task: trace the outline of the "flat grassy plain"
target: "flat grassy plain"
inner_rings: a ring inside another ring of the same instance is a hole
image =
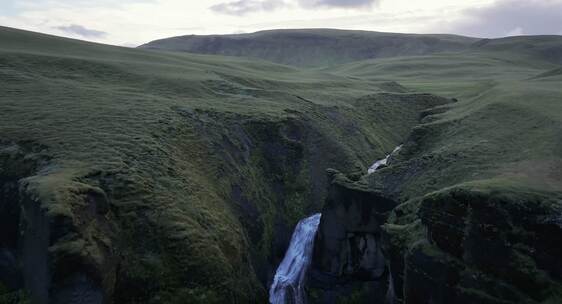
[[[45,275],[46,280],[24,284],[36,301],[50,289],[50,298],[64,301],[64,289],[85,277],[92,287],[88,291],[121,303],[232,303],[265,302],[267,285],[287,246],[293,226],[301,218],[322,208],[328,182],[325,170],[333,167],[405,202],[453,185],[500,189],[527,189],[554,197],[562,191],[562,77],[560,72],[562,37],[524,37],[495,41],[450,37],[455,49],[419,56],[382,58],[333,66],[340,61],[327,58],[308,69],[251,59],[113,47],[0,27],[0,173],[5,203],[16,197],[25,207],[21,222],[33,222],[34,210],[49,223],[48,242],[39,250],[49,257],[34,270]],[[407,143],[392,165],[368,177],[363,175],[374,160],[381,158],[401,143]],[[14,247],[13,235],[1,234],[4,248]]]

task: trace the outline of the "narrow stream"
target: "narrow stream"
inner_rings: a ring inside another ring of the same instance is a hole
[[[402,147],[402,145],[399,145],[388,155],[384,158],[376,161],[368,170],[368,174],[371,174],[375,172],[378,168],[382,166],[386,166],[391,157],[399,151]]]
[[[305,303],[305,293],[304,287],[307,270],[311,262],[315,237],[321,217],[320,213],[301,220],[297,225],[291,239],[289,247],[283,259],[276,272],[273,283],[269,292],[269,300],[271,304],[283,304],[290,303],[301,304]]]

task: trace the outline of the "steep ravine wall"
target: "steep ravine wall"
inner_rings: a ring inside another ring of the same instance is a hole
[[[414,198],[400,200],[399,186],[390,174],[395,167],[402,171],[405,167],[400,161],[415,165],[418,160],[408,158],[412,153],[409,148],[417,148],[424,143],[416,136],[411,136],[401,157],[382,172],[388,185],[376,188],[363,179],[353,181],[341,173],[329,171],[332,181],[316,240],[313,266],[309,275],[309,298],[312,303],[462,303],[506,304],[511,303],[559,303],[562,299],[562,267],[560,257],[562,252],[558,244],[562,237],[562,193],[535,190],[523,184],[468,182],[449,187]],[[409,180],[402,175],[401,182]]]
[[[396,297],[395,290],[403,285],[395,286],[395,280],[400,284],[401,274],[397,279],[393,277],[390,261],[395,257],[387,252],[384,227],[393,211],[400,203],[397,191],[381,191],[380,187],[373,187],[369,180],[373,173],[394,163],[394,159],[401,151],[402,144],[386,157],[383,165],[374,170],[365,171],[361,174],[347,175],[333,169],[328,169],[327,174],[330,184],[327,198],[322,211],[322,216],[315,242],[313,261],[309,274],[309,300],[313,303],[370,303],[374,301],[378,303],[393,303]],[[419,128],[418,123],[427,122],[431,115],[444,112],[455,100],[437,99],[435,103],[428,103],[421,109],[412,126],[412,130]],[[408,137],[404,136],[405,146],[412,146],[416,138],[413,131]],[[392,184],[393,189],[398,189],[399,185]]]
[[[246,233],[251,247],[251,260],[253,268],[264,289],[272,278],[276,265],[281,261],[291,236],[292,226],[305,214],[319,209],[323,198],[327,182],[312,183],[315,173],[315,168],[323,161],[342,168],[353,168],[354,156],[350,155],[335,143],[329,144],[330,140],[320,131],[318,126],[298,117],[278,119],[255,119],[251,117],[203,111],[179,111],[204,139],[219,166],[224,184],[224,198],[228,201]],[[319,151],[311,151],[310,140],[324,138],[327,146],[318,146]],[[337,164],[335,159],[342,159],[341,163]],[[327,154],[325,150],[331,150],[332,154]],[[325,155],[318,158],[317,153]]]
[[[312,303],[335,303],[343,299],[347,299],[354,303],[358,302],[373,301],[377,303],[384,303],[387,293],[389,272],[386,259],[383,253],[382,234],[382,226],[397,203],[376,192],[370,190],[361,184],[350,180],[342,174],[334,170],[328,170],[332,181],[328,197],[322,212],[322,219],[317,234],[314,248],[313,265],[309,273]]]
[[[105,156],[114,161],[103,164],[90,164],[83,160],[67,159],[66,155],[39,143],[3,142],[1,153],[2,208],[10,209],[5,214],[19,213],[18,221],[2,221],[9,229],[3,230],[0,267],[16,274],[14,283],[0,278],[10,294],[25,290],[34,303],[183,303],[262,303],[267,301],[267,291],[273,275],[287,248],[293,226],[306,215],[320,210],[325,200],[330,179],[325,174],[325,169],[331,167],[354,176],[366,169],[372,159],[382,156],[386,146],[396,145],[417,120],[420,110],[430,105],[444,103],[448,100],[425,94],[393,94],[385,93],[366,96],[355,101],[354,106],[321,106],[308,102],[304,110],[287,110],[284,115],[241,114],[210,109],[174,108],[151,127],[150,140],[156,142],[156,149],[142,144],[134,145],[134,152],[117,147]],[[393,128],[399,118],[404,124],[399,128]]]
[[[181,279],[176,279],[166,268],[154,269],[165,273],[162,278],[148,276],[147,260],[138,260],[136,254],[144,259],[142,251],[164,250],[160,254],[172,256],[181,250],[181,242],[173,249],[158,249],[158,246],[171,246],[164,240],[153,241],[157,233],[170,237],[174,232],[165,227],[165,221],[154,227],[149,217],[152,212],[123,202],[139,200],[136,186],[125,174],[97,171],[66,175],[59,166],[49,162],[50,154],[47,148],[33,145],[32,151],[20,143],[10,142],[2,146],[2,163],[0,175],[2,228],[0,252],[1,296],[29,298],[35,303],[93,303],[168,301],[163,297],[159,300],[158,291],[165,288],[174,289]],[[279,119],[261,119],[203,111],[199,112],[178,110],[180,119],[198,133],[198,140],[210,153],[204,157],[207,162],[202,165],[208,175],[220,174],[221,178],[213,182],[218,195],[231,204],[225,209],[235,215],[243,227],[248,249],[228,248],[234,256],[238,252],[249,255],[246,262],[231,262],[237,267],[250,269],[253,273],[244,275],[246,282],[251,282],[253,276],[258,278],[260,285],[253,285],[253,294],[248,290],[240,289],[232,293],[232,302],[265,302],[266,290],[276,266],[283,256],[289,241],[292,226],[303,214],[319,209],[325,195],[327,179],[324,174],[318,175],[318,167],[334,167],[353,170],[360,163],[355,155],[331,139],[320,126],[312,124],[303,117]],[[179,278],[186,272],[202,276],[191,279],[197,282],[206,282],[212,275],[191,268],[183,269],[176,266],[174,270]],[[204,302],[224,302],[226,298],[218,297],[200,300]],[[213,292],[228,294],[230,290],[219,290],[209,286]],[[358,140],[368,141],[357,128]],[[181,302],[181,297],[173,293],[167,296]],[[241,231],[228,231],[234,235]],[[186,258],[196,258],[192,253]],[[231,280],[224,277],[216,279]]]
[[[561,194],[551,193],[540,194],[524,189],[486,189],[481,187],[466,185],[447,189],[427,195],[422,199],[405,203],[395,210],[384,228],[384,243],[397,292],[397,303],[558,303],[561,298],[561,265],[559,257],[562,252],[556,241],[562,238],[562,227],[557,221],[561,211]]]
[[[489,188],[470,184],[444,189],[401,204],[359,182],[350,180],[340,173],[329,171],[333,179],[316,239],[313,266],[309,274],[309,298],[311,303],[484,303],[489,304],[522,303],[558,303],[562,298],[562,250],[558,244],[562,237],[560,218],[562,211],[562,193],[541,193],[524,188]],[[389,292],[389,274],[393,289]]]
[[[310,104],[310,110],[302,112],[287,110],[288,116],[281,118],[257,118],[249,116],[203,110],[176,109],[184,117],[206,141],[214,156],[220,163],[221,178],[225,183],[225,199],[233,204],[233,209],[249,238],[252,268],[266,291],[271,283],[275,270],[286,252],[294,225],[304,216],[320,210],[327,196],[330,179],[325,173],[326,168],[335,168],[352,175],[365,170],[370,160],[381,155],[372,152],[379,147],[380,139],[370,130],[380,128],[379,134],[392,135],[384,140],[397,144],[394,140],[407,136],[405,127],[394,129],[388,127],[396,123],[396,117],[400,116],[405,126],[413,126],[423,108],[450,102],[445,99],[426,94],[395,94],[385,93],[366,96],[357,101],[357,109],[365,116],[365,120],[354,119],[356,113],[347,109]]]
[[[37,171],[43,159],[42,157],[33,157],[33,150],[38,153],[39,147],[28,144],[24,147],[11,142],[0,142],[0,280],[0,284],[4,292],[0,295],[4,301],[18,301],[28,298],[27,294],[21,291],[25,289],[33,290],[33,294],[37,295],[37,299],[48,299],[47,257],[45,241],[48,237],[48,229],[45,224],[44,215],[32,204],[30,196],[20,182],[24,178],[31,176]],[[23,222],[34,221],[37,229]],[[34,244],[29,236],[34,235],[37,239]]]

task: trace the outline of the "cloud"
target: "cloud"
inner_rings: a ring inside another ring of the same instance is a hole
[[[75,24],[70,24],[72,25],[64,26],[60,26],[54,27],[55,29],[60,30],[67,33],[76,35],[87,38],[102,38],[108,35],[107,34],[106,32],[90,29],[87,28],[83,26]]]
[[[324,7],[330,7],[351,8],[356,8],[369,7],[379,2],[376,0],[299,0],[300,5],[307,8]]]
[[[370,7],[378,2],[380,0],[291,0],[240,0],[221,3],[211,6],[210,9],[215,12],[230,15],[239,16],[243,16],[250,13],[267,11],[267,12],[276,10],[280,8],[289,7],[300,7],[306,9],[329,8],[361,8]]]
[[[217,4],[210,7],[212,11],[220,13],[229,15],[242,16],[250,13],[262,11],[272,11],[287,5],[283,0],[267,0],[263,1],[255,0],[237,0],[239,1],[228,2]]]
[[[466,9],[462,14],[464,17],[458,21],[452,23],[450,27],[451,32],[472,36],[493,38],[514,35],[525,35],[556,34],[562,32],[562,0],[501,0],[491,5],[479,8],[474,8]]]

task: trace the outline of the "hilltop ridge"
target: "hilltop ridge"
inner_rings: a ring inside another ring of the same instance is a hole
[[[377,32],[328,29],[289,29],[287,30],[269,30],[246,34],[200,36],[196,35],[181,36],[156,40],[140,46],[140,48],[190,52],[195,53],[258,58],[282,64],[311,67],[326,65],[333,65],[368,59],[387,57],[431,54],[437,52],[462,50],[479,39],[452,35],[435,35],[401,34]]]
[[[441,53],[504,51],[541,56],[554,63],[562,64],[562,36],[520,36],[491,39],[484,39],[447,34],[410,34],[328,29],[288,29],[284,30],[270,30],[244,34],[220,35],[189,35],[160,39],[143,44],[138,48],[187,52],[191,53],[256,58],[282,64],[304,67],[313,67],[330,66],[380,58],[419,56]]]

